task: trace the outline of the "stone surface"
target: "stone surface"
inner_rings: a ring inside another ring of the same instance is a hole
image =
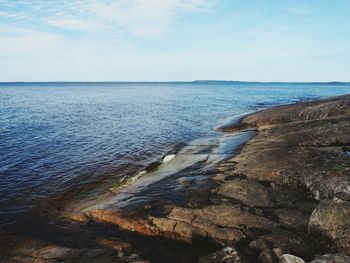
[[[280,248],[274,248],[273,250],[277,257],[279,258],[284,254],[286,254],[284,250]]]
[[[334,251],[342,252],[346,254],[350,254],[350,203],[345,201],[338,201],[328,200],[320,203],[314,211],[310,219],[309,224],[309,234],[313,236],[315,240],[315,243],[319,244],[321,248],[326,249],[328,248]]]
[[[309,216],[297,210],[285,209],[276,209],[275,208],[274,213],[277,217],[279,222],[284,226],[290,228],[294,228],[300,230],[307,230],[309,220]]]
[[[243,263],[246,261],[242,260],[242,259],[238,252],[234,248],[230,247],[226,247],[212,254],[206,256],[202,258],[197,262],[199,263]]]
[[[276,229],[269,233],[260,237],[264,239],[271,243],[273,247],[277,247],[282,249],[286,253],[291,253],[298,256],[303,257],[309,257],[311,250],[311,246],[310,242],[306,233],[300,232],[288,231],[281,229]]]
[[[278,259],[276,255],[273,250],[266,248],[260,253],[258,259],[257,258],[256,263],[278,263]]]
[[[325,254],[327,255],[320,256],[315,259],[316,260],[311,261],[311,263],[350,263],[350,257],[345,255],[339,254]]]
[[[7,236],[6,241],[7,245],[3,249],[8,253],[0,252],[1,263],[68,263],[75,262],[79,263],[94,262],[100,263],[109,262],[114,262],[118,263],[131,262],[135,259],[142,260],[138,255],[134,255],[134,257],[118,256],[118,253],[110,249],[98,248],[74,248],[64,247],[51,243],[39,240],[16,236]]]
[[[104,247],[113,249],[126,255],[132,254],[131,253],[131,246],[130,242],[127,242],[118,238],[114,238],[99,238],[95,241],[102,247]]]
[[[237,179],[232,181],[224,183],[220,186],[218,193],[223,196],[238,200],[244,204],[253,207],[269,207],[273,206],[268,189],[262,185],[258,182],[249,180],[241,179]]]
[[[249,248],[250,248],[255,251],[259,251],[259,252],[264,250],[265,249],[269,248],[269,246],[266,240],[262,239],[256,239],[249,243]]]
[[[279,263],[304,263],[306,262],[302,259],[293,255],[289,254],[286,254],[282,255],[279,259]]]

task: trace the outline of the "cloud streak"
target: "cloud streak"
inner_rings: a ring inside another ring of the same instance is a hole
[[[4,1],[0,2],[0,7],[2,6],[5,11],[0,12],[0,16],[25,19],[31,17],[44,25],[58,28],[83,32],[117,30],[125,30],[135,36],[148,37],[156,37],[166,33],[173,21],[183,14],[203,12],[209,11],[213,3],[213,0],[144,0],[120,1],[103,0],[99,1],[85,0],[61,1],[41,1],[36,0],[29,3],[24,1],[20,1],[15,5],[9,1]],[[25,9],[28,13],[15,13],[16,9]],[[32,13],[36,14],[34,17]]]

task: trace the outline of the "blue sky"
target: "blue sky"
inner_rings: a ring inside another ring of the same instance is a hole
[[[160,81],[206,79],[265,81],[350,81],[350,1],[346,0],[216,0],[76,0],[47,1],[43,0],[0,0],[0,81]]]

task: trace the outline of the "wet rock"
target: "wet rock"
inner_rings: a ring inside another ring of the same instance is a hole
[[[255,251],[263,251],[265,249],[269,248],[269,246],[266,240],[262,239],[256,239],[249,243],[249,248],[250,248]]]
[[[257,258],[256,263],[278,263],[278,259],[276,255],[273,250],[266,248],[268,249],[264,249],[259,255],[258,260]]]
[[[325,249],[329,251],[336,251],[343,252],[350,255],[350,203],[343,201],[337,201],[327,200],[329,201],[324,201],[319,204],[312,214],[309,223],[309,233],[315,241],[315,242],[321,249]]]
[[[184,187],[187,187],[191,185],[195,182],[195,179],[193,178],[182,177],[176,180]]]
[[[234,248],[230,247],[226,247],[212,254],[206,256],[202,258],[197,262],[199,263],[242,263],[246,262],[242,259],[238,252]]]
[[[238,200],[244,204],[253,207],[269,207],[273,206],[269,193],[266,187],[255,181],[242,179],[238,179],[222,184],[219,189],[218,194],[227,197]]]
[[[316,260],[311,261],[311,263],[350,263],[350,257],[345,255],[337,254],[325,254],[327,255],[320,256],[315,259]]]
[[[289,254],[286,254],[282,255],[279,259],[279,263],[304,263],[306,262],[302,259],[296,256]]]

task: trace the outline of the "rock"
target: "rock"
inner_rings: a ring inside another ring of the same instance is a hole
[[[259,237],[268,241],[274,247],[282,248],[285,253],[290,253],[307,258],[311,256],[310,242],[306,234],[304,233],[288,231],[280,229],[274,229],[272,232],[265,235]]]
[[[168,162],[172,160],[174,158],[175,158],[176,155],[174,154],[170,154],[168,155],[163,158],[163,162]]]
[[[289,254],[286,254],[282,255],[279,259],[279,263],[304,263],[306,262],[302,259],[293,255]]]
[[[226,247],[214,253],[208,255],[199,259],[198,263],[241,263],[246,262],[242,260],[241,257],[238,252],[234,248],[230,247]]]
[[[327,200],[329,201],[324,201],[319,204],[312,214],[309,222],[309,226],[308,230],[311,237],[314,239],[315,243],[319,249],[324,249],[331,252],[333,251],[337,251],[341,253],[350,254],[350,203],[343,201],[337,201]]]
[[[238,200],[239,201],[248,206],[255,207],[269,207],[273,206],[267,188],[262,185],[258,182],[250,180],[241,179],[237,179],[229,182],[223,183],[220,187],[218,193],[223,196]]]
[[[121,252],[125,255],[129,255],[131,252],[131,246],[130,242],[127,242],[118,238],[114,237],[112,238],[98,238],[96,241],[99,245],[106,248],[110,248],[115,250],[119,252]]]
[[[350,257],[345,255],[337,254],[325,254],[327,255],[320,256],[315,259],[316,260],[311,261],[311,263],[350,263]]]
[[[289,123],[287,122],[306,121],[320,119],[324,119],[339,115],[345,114],[349,112],[349,106],[350,95],[346,95],[312,102],[307,102],[295,104],[273,107],[268,109],[249,116],[243,119],[242,123],[246,125],[254,125],[258,126],[276,124]]]
[[[284,254],[286,254],[284,250],[280,248],[274,248],[273,250],[277,257],[279,258]]]
[[[301,212],[297,210],[285,209],[275,209],[274,212],[277,216],[278,217],[278,221],[284,226],[290,228],[294,228],[298,230],[307,230],[309,218],[309,216],[304,214]]]
[[[278,261],[278,259],[276,255],[273,250],[266,248],[268,249],[264,249],[259,255],[258,260],[257,258],[256,263],[277,263]]]
[[[335,187],[334,196],[339,199],[346,201],[350,201],[350,181],[345,181],[345,179],[342,183]]]
[[[64,247],[51,243],[19,236],[7,236],[7,246],[4,250],[0,252],[1,262],[6,263],[68,263],[75,262],[79,263],[92,262],[100,263],[113,262],[130,262],[128,258],[123,256],[118,256],[112,249],[90,248],[74,248]]]
[[[177,180],[183,187],[187,187],[194,183],[196,181],[194,180],[196,179],[192,178],[180,177],[182,178],[178,178]]]
[[[311,214],[316,207],[317,207],[318,203],[312,200],[299,200],[295,202],[296,208],[301,211],[305,213]]]
[[[249,248],[250,248],[255,251],[259,251],[259,252],[264,250],[265,249],[269,248],[269,246],[267,242],[265,241],[267,240],[261,239],[256,239],[249,243]]]

